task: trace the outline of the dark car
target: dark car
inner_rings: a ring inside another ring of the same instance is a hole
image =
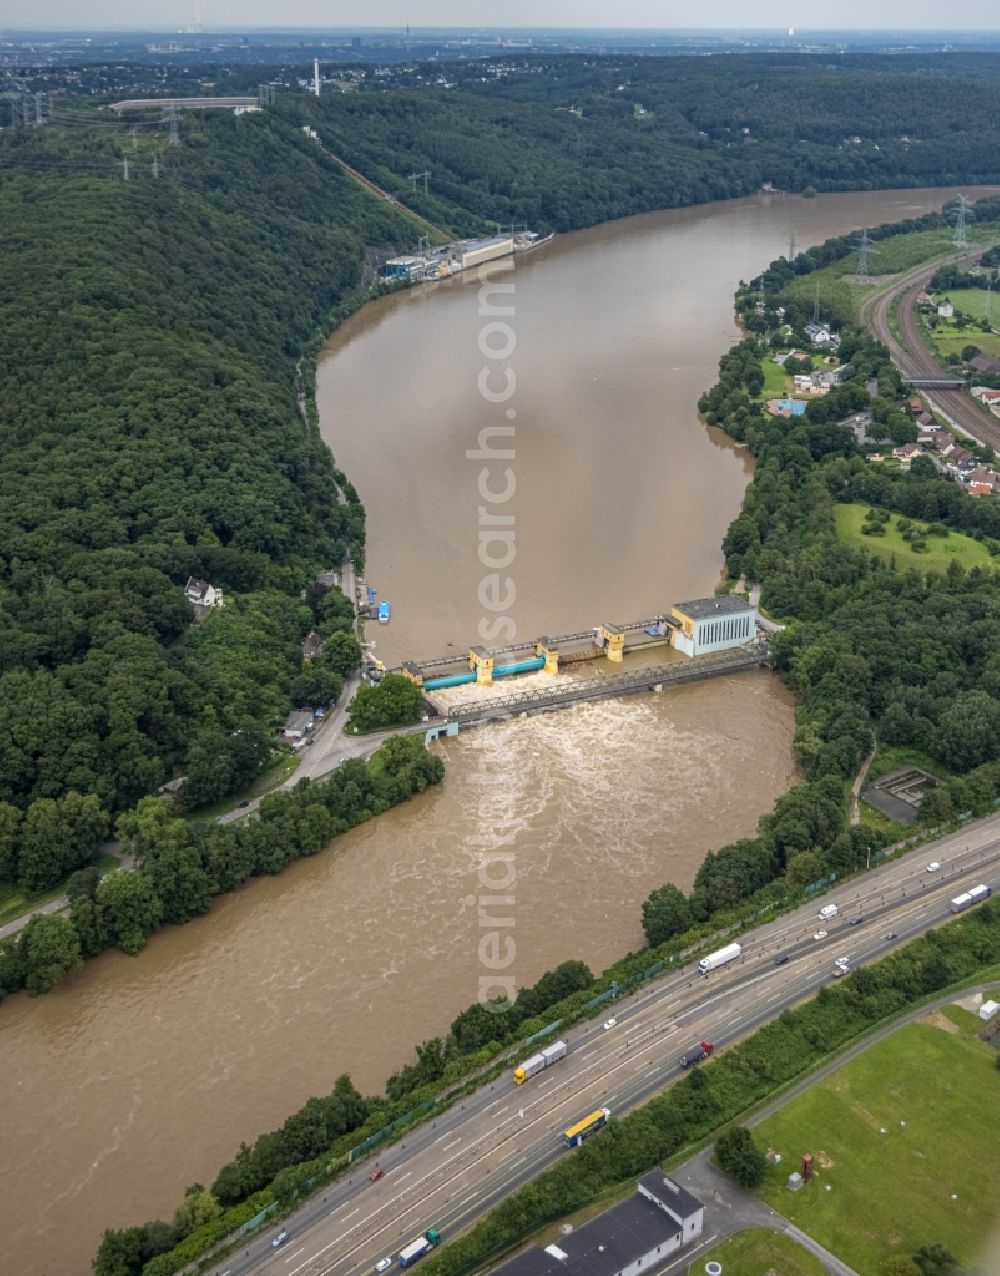
[[[249,800],[243,800],[238,805],[239,809],[248,808],[250,804]]]
[[[864,919],[860,916],[849,919],[849,926],[856,926],[861,924]]]
[[[890,941],[894,940],[898,937],[896,932],[891,931],[885,935],[886,941]]]
[[[783,966],[789,962],[789,956],[786,954],[779,954],[775,959],[774,965],[779,966]]]
[[[311,736],[307,738],[306,743],[307,746],[312,746],[315,742],[315,736]]]

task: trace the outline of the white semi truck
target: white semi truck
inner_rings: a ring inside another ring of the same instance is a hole
[[[739,943],[731,943],[700,960],[698,964],[701,973],[706,974],[739,958],[743,950]]]

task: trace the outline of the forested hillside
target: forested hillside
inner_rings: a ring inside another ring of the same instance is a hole
[[[333,149],[434,220],[470,228],[469,211],[488,221],[516,222],[562,231],[629,214],[751,193],[768,181],[780,190],[837,190],[1000,181],[1000,159],[989,141],[1000,110],[1000,58],[991,55],[897,58],[844,57],[832,64],[809,56],[729,55],[709,58],[585,57],[499,59],[492,63],[425,64],[394,73],[392,89],[369,78],[358,93],[284,99],[285,110],[305,112]],[[430,170],[430,193],[410,192],[407,173]]]
[[[0,804],[0,826],[8,830],[30,803],[75,791],[119,811],[182,771],[199,800],[212,800],[255,773],[266,755],[300,668],[299,641],[310,628],[343,626],[343,613],[304,591],[318,570],[337,566],[363,533],[363,514],[354,499],[340,503],[331,459],[314,425],[305,426],[295,401],[295,360],[358,285],[365,248],[401,238],[401,215],[368,199],[299,129],[264,113],[238,119],[227,113],[185,122],[181,146],[166,148],[156,135],[158,177],[150,142],[98,123],[6,133],[0,139],[0,223],[5,231],[0,294],[0,441]],[[224,588],[227,603],[196,628],[182,591],[189,574]]]

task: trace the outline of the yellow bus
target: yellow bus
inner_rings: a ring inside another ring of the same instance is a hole
[[[564,1131],[563,1138],[567,1147],[575,1147],[582,1143],[585,1138],[603,1127],[610,1118],[611,1114],[610,1110],[606,1108],[597,1110]]]

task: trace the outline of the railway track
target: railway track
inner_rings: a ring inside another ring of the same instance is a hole
[[[956,254],[909,272],[884,292],[869,300],[862,309],[862,318],[877,339],[885,345],[905,380],[916,381],[942,377],[942,369],[922,338],[917,315],[917,299],[941,264],[968,265],[979,259],[983,249],[970,253]],[[957,428],[975,440],[1000,453],[1000,423],[990,418],[964,390],[935,389],[923,392],[929,404]],[[901,340],[897,340],[890,330],[889,319],[893,304],[898,297],[897,319]]]

